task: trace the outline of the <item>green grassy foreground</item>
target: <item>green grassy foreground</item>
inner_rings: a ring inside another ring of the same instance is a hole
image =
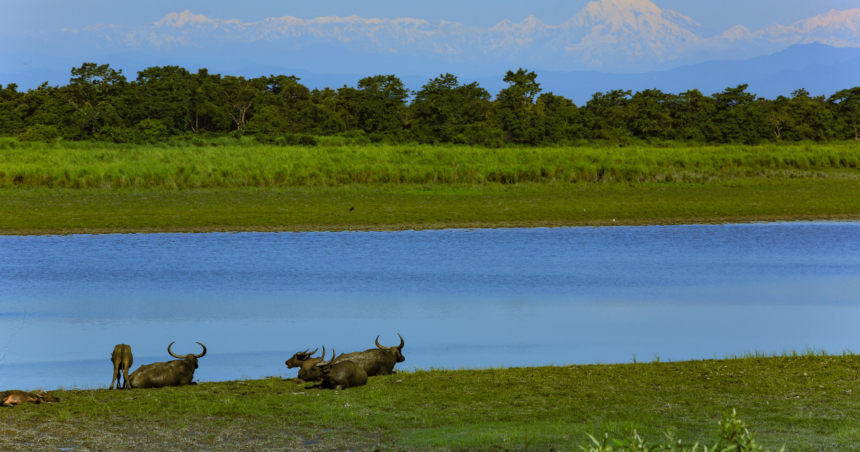
[[[189,387],[126,391],[88,390],[57,391],[61,404],[0,409],[0,450],[14,450],[26,442],[40,448],[76,446],[80,448],[120,450],[190,450],[347,449],[450,450],[576,450],[589,444],[588,434],[627,439],[635,430],[651,443],[663,442],[667,431],[689,447],[694,443],[713,445],[718,422],[735,409],[762,445],[774,451],[785,445],[787,451],[860,450],[860,356],[831,356],[814,352],[803,355],[680,362],[495,369],[411,371],[388,377],[373,377],[366,386],[345,391],[319,391],[279,378],[201,384]]]

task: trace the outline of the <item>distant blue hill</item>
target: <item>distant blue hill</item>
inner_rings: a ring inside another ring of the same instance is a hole
[[[848,48],[836,48],[820,44],[794,45],[778,54],[739,61],[714,61],[681,67],[666,71],[635,74],[611,74],[595,72],[578,72],[566,73],[540,72],[538,79],[544,91],[562,95],[581,105],[588,101],[594,93],[618,89],[637,91],[656,88],[662,91],[676,94],[691,89],[697,89],[708,95],[742,84],[750,84],[749,91],[763,97],[774,98],[780,95],[787,96],[799,88],[804,88],[814,95],[830,95],[839,90],[860,85],[860,49]],[[479,78],[480,84],[494,93],[506,85],[498,78]]]
[[[794,45],[773,55],[737,61],[712,61],[663,71],[634,74],[612,74],[593,71],[565,72],[538,71],[538,79],[544,91],[567,97],[582,106],[595,93],[618,89],[637,91],[654,88],[671,93],[679,93],[691,89],[698,89],[707,95],[742,84],[750,84],[749,91],[763,97],[774,98],[780,95],[788,96],[792,92],[802,87],[814,95],[830,95],[839,90],[860,85],[860,49],[832,47],[820,44]],[[194,71],[201,67],[208,67],[210,72],[251,77],[273,74],[297,75],[310,88],[354,86],[359,79],[369,75],[395,73],[410,89],[418,90],[431,78],[448,71],[458,76],[462,82],[476,81],[494,95],[507,85],[501,80],[507,68],[498,67],[496,74],[487,77],[486,68],[481,69],[482,74],[474,74],[475,68],[462,65],[451,65],[425,60],[405,62],[401,59],[395,64],[340,65],[341,71],[333,64],[327,66],[332,72],[322,74],[296,68],[311,62],[302,58],[276,59],[267,65],[253,64],[235,67],[208,65],[189,56],[179,60],[179,56],[165,57],[129,52],[113,56],[93,59],[74,57],[60,58],[40,58],[23,55],[4,56],[1,67],[8,72],[0,72],[0,84],[17,83],[21,89],[34,88],[45,81],[60,85],[68,83],[70,69],[86,61],[109,63],[115,68],[121,68],[129,79],[134,79],[137,71],[153,65],[178,65]]]

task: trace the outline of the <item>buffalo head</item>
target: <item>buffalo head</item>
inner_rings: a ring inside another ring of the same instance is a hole
[[[301,381],[319,381],[322,377],[322,373],[316,366],[316,364],[324,360],[326,353],[325,349],[323,346],[322,356],[315,358],[311,357],[318,349],[315,350],[309,353],[307,351],[296,353],[293,357],[286,361],[286,365],[290,368],[299,367],[297,379]]]
[[[206,347],[202,343],[196,342],[203,348],[203,352],[198,355],[193,354],[181,355],[177,355],[172,352],[171,349],[172,344],[176,342],[175,341],[168,345],[168,352],[172,357],[184,360],[190,364],[192,364],[194,369],[198,369],[198,364],[197,360],[205,355],[207,351]]]
[[[309,348],[303,352],[298,352],[285,362],[288,368],[301,367],[303,362],[311,358],[313,354],[315,354],[319,348],[318,348],[313,351],[308,353]]]
[[[402,337],[398,334],[400,338],[400,345],[398,346],[386,347],[379,344],[378,340],[379,336],[378,335],[375,342],[376,346],[380,349],[385,350],[393,354],[396,358],[396,362],[404,362],[405,358],[402,354],[402,348],[404,347],[405,343]]]

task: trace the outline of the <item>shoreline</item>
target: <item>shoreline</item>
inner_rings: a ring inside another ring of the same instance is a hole
[[[860,357],[851,350],[843,347],[843,353],[830,353],[824,348],[809,348],[805,350],[785,350],[778,352],[747,351],[738,353],[727,353],[720,357],[715,355],[711,357],[702,356],[677,359],[665,358],[649,361],[640,361],[635,358],[631,361],[564,362],[557,364],[550,362],[545,364],[484,366],[467,367],[463,366],[441,367],[395,367],[395,374],[385,377],[426,373],[439,373],[524,371],[530,369],[609,368],[616,366],[625,366],[667,364],[683,365],[697,363],[722,362],[742,362],[746,360],[764,359],[771,360],[788,359],[800,357],[805,358],[825,357],[830,358]],[[79,384],[75,383],[69,385],[59,384],[52,389],[39,385],[34,386],[20,385],[14,388],[29,392],[48,392],[85,393],[93,391],[112,391],[106,378],[102,383]],[[247,376],[241,371],[243,377],[231,379],[200,379],[195,377],[195,385],[209,385],[232,384],[239,382],[263,382],[273,380],[306,385],[314,384],[314,382],[297,382],[298,375],[289,377],[283,375]],[[64,366],[79,365],[83,363],[103,363],[101,359],[84,359],[65,361],[43,361],[12,363],[13,366],[36,366],[43,365]],[[163,357],[140,357],[138,360],[157,362],[164,361]],[[13,389],[3,382],[0,391]],[[130,374],[145,364],[135,364]],[[283,352],[283,356],[287,356],[288,352]],[[291,370],[295,374],[299,370]]]
[[[527,221],[407,223],[383,225],[354,224],[350,225],[312,225],[258,226],[216,226],[170,227],[110,228],[82,228],[56,229],[42,228],[20,229],[0,229],[0,236],[46,236],[79,235],[136,234],[196,234],[219,233],[265,233],[352,232],[391,232],[449,230],[520,229],[605,227],[622,226],[630,227],[647,226],[716,225],[815,222],[860,222],[860,214],[822,215],[764,215],[721,217],[663,218],[649,218],[630,220],[611,220],[601,219],[578,221]]]

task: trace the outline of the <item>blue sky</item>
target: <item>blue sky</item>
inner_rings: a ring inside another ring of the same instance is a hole
[[[188,10],[214,18],[254,21],[269,17],[288,15],[304,18],[332,15],[345,16],[354,14],[364,17],[413,17],[432,21],[449,20],[477,26],[491,26],[504,19],[518,22],[531,14],[551,25],[560,23],[574,15],[587,4],[588,0],[534,0],[527,2],[520,0],[364,0],[248,0],[240,2],[229,0],[0,0],[0,29],[2,34],[15,34],[28,31],[52,31],[65,27],[73,28],[100,23],[145,23],[158,20],[169,12]],[[785,25],[836,9],[860,8],[860,0],[653,0],[662,9],[673,9],[691,17],[706,27],[721,31],[735,25],[742,25],[754,30],[776,22]]]

